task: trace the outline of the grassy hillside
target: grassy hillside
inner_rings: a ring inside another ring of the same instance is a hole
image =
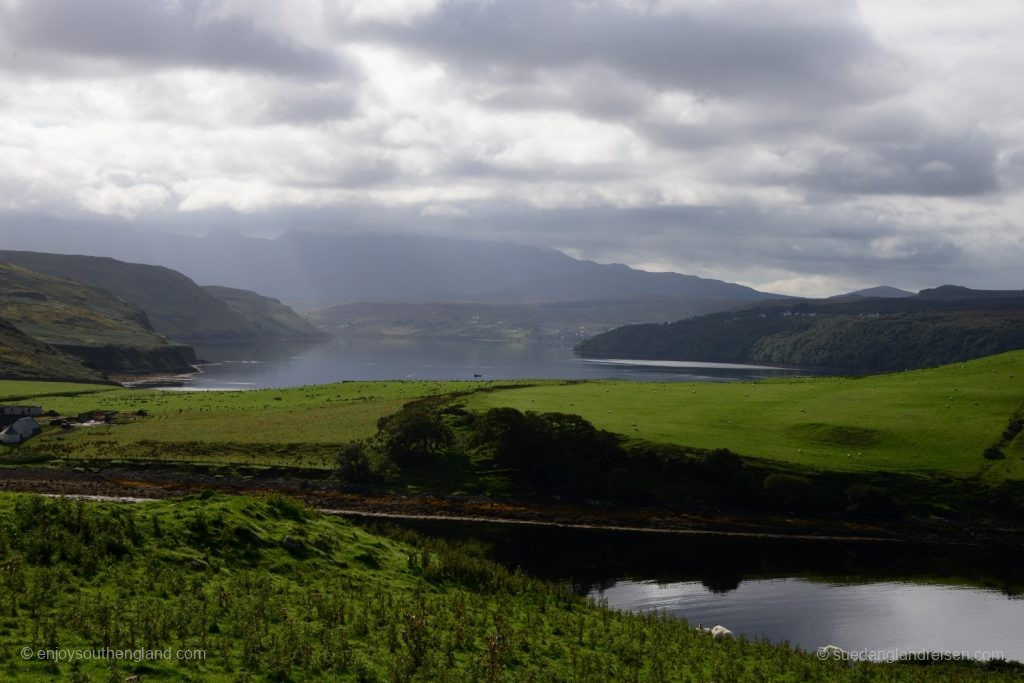
[[[285,499],[212,496],[138,504],[89,503],[0,494],[0,564],[4,589],[0,596],[0,676],[10,680],[168,680],[474,680],[478,681],[763,680],[1013,680],[1020,668],[969,663],[920,665],[826,662],[787,647],[740,640],[716,641],[682,621],[658,615],[633,615],[612,611],[573,595],[566,587],[543,583],[448,546],[405,535],[387,537],[370,533],[341,519],[326,517]],[[167,650],[191,654],[178,660],[50,662],[31,657],[32,650],[73,649]]]
[[[578,345],[579,354],[594,357],[639,358],[771,364],[873,372],[931,367],[1016,349],[1024,348],[1024,295],[1020,292],[985,292],[945,286],[909,297],[765,304],[731,312],[712,314],[665,325],[649,324],[626,326],[591,338]]]
[[[168,340],[153,330],[145,313],[137,307],[109,292],[64,278],[41,274],[16,265],[0,262],[0,317],[28,336],[84,360],[103,371],[113,372],[168,371],[187,371],[192,358],[190,349],[173,346]],[[83,377],[80,373],[65,376],[57,373],[58,367],[45,376],[72,379]]]
[[[276,299],[263,296],[251,291],[219,286],[205,286],[201,288],[243,316],[255,333],[255,338],[266,339],[313,338],[329,336],[293,310]]]
[[[669,383],[589,382],[521,388],[478,394],[469,399],[469,408],[479,410],[508,405],[522,410],[571,412],[581,415],[599,427],[634,438],[705,448],[728,448],[743,455],[829,470],[922,472],[967,477],[982,475],[991,480],[1024,478],[1024,458],[1014,457],[994,461],[983,458],[983,449],[998,442],[1010,419],[1024,408],[1024,352],[1013,352],[939,368],[857,378],[828,377],[748,383]]]
[[[78,381],[104,381],[104,376],[99,371],[88,367],[80,360],[55,348],[30,337],[11,325],[0,320],[0,377],[5,379],[18,378],[37,380],[68,379]]]
[[[180,273],[164,267],[124,262],[109,258],[12,251],[0,251],[0,260],[19,265],[37,272],[70,279],[111,292],[145,312],[154,330],[179,342],[210,341],[247,341],[265,338],[268,330],[251,320],[252,309],[262,298],[247,297],[244,310],[237,310]],[[280,334],[280,329],[288,327],[287,321],[275,310],[263,313],[278,322],[274,335]],[[288,332],[288,337],[304,336],[309,330],[305,328]]]

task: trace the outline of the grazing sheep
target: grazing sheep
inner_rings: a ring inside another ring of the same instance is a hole
[[[710,632],[714,640],[721,640],[734,637],[732,631],[721,625],[717,625],[712,628]]]

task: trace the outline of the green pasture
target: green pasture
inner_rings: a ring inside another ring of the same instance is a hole
[[[557,411],[582,415],[599,427],[635,438],[702,448],[729,448],[740,454],[820,469],[936,473],[964,477],[983,475],[987,481],[1024,478],[1024,444],[1020,436],[1006,448],[1006,460],[988,461],[981,456],[985,448],[998,442],[1012,415],[1024,407],[1024,352],[1013,352],[938,368],[856,378],[829,377],[738,383],[655,383],[610,381],[529,387],[474,394],[468,402],[469,409],[484,410],[501,405],[540,412]]]
[[[399,410],[406,402],[427,396],[465,390],[466,382],[350,382],[283,389],[240,391],[167,391],[147,389],[121,389],[98,385],[57,384],[34,382],[0,382],[0,396],[18,396],[20,402],[39,404],[64,416],[95,410],[120,412],[115,424],[81,428],[68,432],[48,427],[41,436],[7,452],[91,459],[146,459],[246,464],[329,467],[338,444],[373,436],[378,418]]]

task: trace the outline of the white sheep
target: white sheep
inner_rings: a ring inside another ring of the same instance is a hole
[[[721,640],[734,637],[732,631],[721,625],[717,625],[712,628],[710,632],[714,640]]]

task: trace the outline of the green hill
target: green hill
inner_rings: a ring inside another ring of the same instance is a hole
[[[0,320],[0,378],[7,379],[51,380],[68,380],[82,382],[104,381],[104,376],[99,371],[87,366],[79,359],[26,335],[9,323]]]
[[[645,324],[622,327],[594,337],[577,345],[578,354],[590,357],[634,358],[772,364],[857,372],[876,372],[931,367],[1024,348],[1024,292],[986,292],[954,287],[942,287],[905,298],[770,303],[724,313],[715,313],[668,324]]]
[[[152,329],[143,311],[109,292],[66,279],[37,273],[22,267],[0,262],[0,318],[35,340],[72,355],[105,372],[185,372],[191,370],[190,362],[194,360],[191,349],[173,345]],[[51,377],[66,377],[57,372],[47,373]]]
[[[111,258],[16,251],[0,251],[0,260],[19,265],[37,272],[78,281],[113,293],[145,312],[155,331],[173,340],[183,343],[257,340],[308,337],[313,334],[307,325],[295,326],[294,319],[281,316],[281,303],[254,294],[250,297],[231,296],[234,301],[245,300],[240,310],[201,287],[183,274],[165,267],[123,262]],[[274,303],[259,316],[254,316],[254,310],[269,302]],[[267,320],[275,321],[273,325],[266,324]]]
[[[227,305],[232,309],[243,316],[250,327],[256,331],[256,336],[263,339],[314,338],[328,336],[292,309],[273,298],[263,296],[252,291],[220,286],[203,286],[202,289]]]

